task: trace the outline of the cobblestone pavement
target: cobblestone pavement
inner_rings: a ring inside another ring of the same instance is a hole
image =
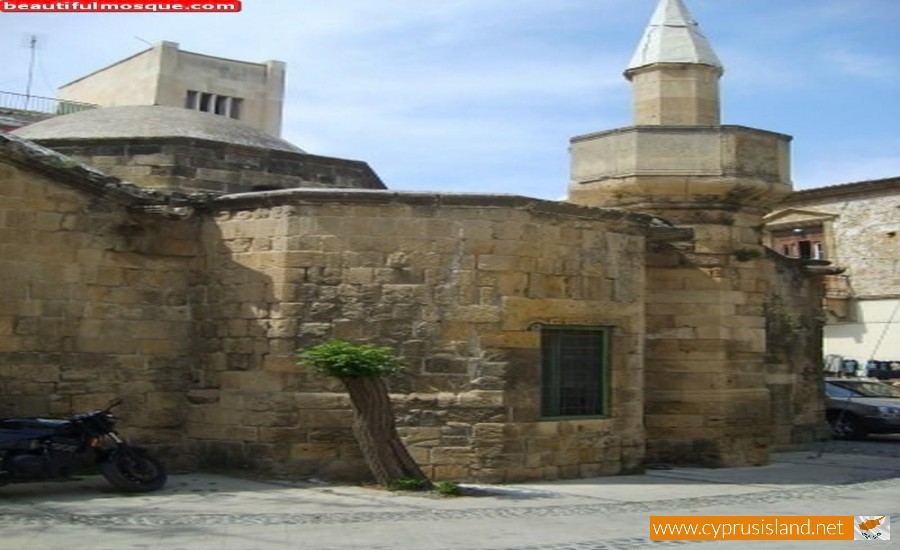
[[[99,477],[54,484],[0,487],[0,549],[105,550],[135,549],[198,550],[266,550],[288,548],[335,550],[354,548],[404,550],[612,550],[739,544],[677,541],[650,542],[648,528],[649,515],[843,515],[886,514],[899,526],[900,522],[900,439],[882,441],[835,442],[800,453],[779,454],[773,466],[717,470],[675,469],[636,476],[502,486],[477,486],[470,489],[479,496],[450,499],[391,493],[349,486],[267,483],[200,474],[173,477],[168,489],[149,495],[120,495],[111,491]],[[771,543],[741,543],[741,548],[772,548]],[[808,547],[808,543],[776,543],[780,549]],[[846,543],[819,543],[822,547],[843,548]]]
[[[817,452],[840,454],[855,454],[871,456],[880,456],[900,458],[900,435],[880,435],[876,436],[871,436],[862,440],[831,440],[816,444],[811,447],[812,452]]]
[[[306,513],[298,514],[270,512],[170,514],[111,514],[55,512],[48,508],[0,514],[0,525],[21,525],[44,527],[56,524],[86,525],[103,527],[132,526],[299,525],[332,525],[389,522],[397,523],[430,521],[436,519],[447,521],[467,519],[549,518],[567,516],[600,516],[625,513],[651,513],[663,515],[685,509],[714,508],[737,505],[762,506],[788,500],[822,499],[847,493],[849,485],[831,485],[800,488],[793,487],[740,495],[727,495],[639,502],[614,502],[594,504],[551,505],[536,507],[498,507],[449,510],[435,509],[400,511],[341,513]],[[884,479],[852,484],[854,492],[863,493],[876,489],[895,487],[900,496],[900,478]]]

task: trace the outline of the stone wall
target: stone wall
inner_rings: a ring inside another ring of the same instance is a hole
[[[786,258],[772,251],[767,252],[773,274],[773,288],[766,302],[766,385],[771,394],[772,443],[775,448],[786,449],[796,445],[806,444],[827,437],[828,431],[824,415],[822,356],[822,327],[824,323],[824,313],[821,307],[824,288],[822,277],[813,275],[807,271],[803,260]]]
[[[120,411],[127,434],[148,445],[180,445],[192,332],[190,272],[196,245],[194,223],[130,214],[127,208],[112,200],[78,191],[13,164],[0,162],[0,304],[0,416],[37,415],[66,415],[106,405],[115,396],[125,399]]]
[[[900,320],[896,317],[900,308],[900,202],[900,177],[799,191],[781,205],[783,210],[773,218],[778,228],[787,229],[818,223],[823,227],[827,260],[845,272],[829,278],[828,308],[831,315],[824,332],[825,354],[834,354],[865,363],[870,359],[889,361],[900,359]]]
[[[797,193],[784,205],[836,216],[830,226],[834,247],[828,260],[838,266],[846,269],[845,275],[852,281],[853,296],[871,298],[900,296],[900,261],[897,254],[900,249],[900,178],[811,190]]]
[[[158,139],[153,138],[52,140],[38,140],[43,145],[101,170],[110,175],[145,187],[172,190],[202,190],[223,193],[235,193],[272,189],[332,187],[347,188],[384,189],[382,181],[365,162],[326,157],[288,151],[250,147],[196,139],[171,137]]]
[[[643,465],[646,438],[652,461],[686,461],[716,465],[764,463],[770,446],[809,441],[821,424],[815,361],[817,289],[800,268],[753,256],[759,240],[756,213],[686,210],[679,221],[693,230],[670,228],[646,215],[515,197],[397,193],[352,190],[303,190],[179,198],[182,209],[161,204],[173,198],[133,188],[38,148],[33,158],[0,163],[0,375],[2,415],[67,414],[101,406],[114,397],[125,397],[122,414],[127,433],[141,443],[179,449],[166,457],[174,465],[240,468],[285,475],[360,478],[368,476],[350,427],[352,414],[342,386],[296,366],[294,350],[333,338],[393,346],[409,365],[409,372],[389,380],[403,438],[431,478],[490,481],[579,477],[635,471]],[[607,326],[611,332],[609,416],[597,418],[543,419],[540,412],[541,326]]]
[[[771,276],[760,245],[759,216],[756,212],[732,211],[694,208],[670,212],[683,225],[694,230],[691,241],[655,246],[648,257],[646,424],[648,436],[648,460],[661,463],[698,465],[715,467],[764,464],[768,462],[771,432],[770,397],[765,385],[765,302],[771,290]]]
[[[299,475],[362,477],[366,473],[350,429],[351,413],[341,386],[296,367],[293,350],[332,338],[375,342],[395,348],[410,366],[409,372],[390,381],[403,435],[414,455],[432,478],[494,481],[614,474],[639,468],[643,455],[642,403],[643,247],[646,217],[512,197],[300,191],[224,198],[215,202],[217,212],[204,227],[203,242],[208,260],[207,302],[201,310],[205,348],[191,393],[187,432],[205,462]],[[612,326],[612,406],[609,418],[542,422],[539,410],[540,324]]]

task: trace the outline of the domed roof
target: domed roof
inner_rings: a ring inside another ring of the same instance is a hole
[[[92,109],[55,117],[17,129],[13,133],[23,138],[36,141],[47,140],[157,138],[172,137],[201,139],[238,145],[300,153],[305,151],[287,142],[239,121],[223,116],[183,108],[159,106],[120,106]]]

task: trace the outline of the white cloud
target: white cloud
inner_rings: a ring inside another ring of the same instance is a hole
[[[841,49],[828,52],[825,55],[826,62],[844,75],[874,79],[895,80],[900,74],[900,57],[894,56],[881,55],[874,53],[863,53],[852,51],[848,49]]]
[[[555,198],[565,189],[569,137],[630,124],[629,86],[621,75],[657,0],[556,0],[548,3],[517,0],[328,0],[250,0],[241,14],[120,14],[4,14],[0,39],[0,90],[21,91],[27,71],[27,51],[21,47],[21,36],[32,31],[47,37],[35,77],[39,95],[54,95],[53,87],[146,48],[146,41],[172,40],[188,51],[252,61],[279,59],[289,63],[284,136],[313,153],[367,160],[393,186],[526,193]],[[688,0],[689,5],[726,65],[722,96],[727,121],[798,135],[796,166],[799,182],[838,183],[840,174],[855,178],[897,169],[892,150],[858,148],[847,154],[843,137],[849,132],[866,137],[894,131],[900,43],[895,39],[900,2],[893,0]]]

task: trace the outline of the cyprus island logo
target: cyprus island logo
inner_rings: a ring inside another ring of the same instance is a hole
[[[890,540],[890,517],[884,516],[854,516],[854,540]]]

